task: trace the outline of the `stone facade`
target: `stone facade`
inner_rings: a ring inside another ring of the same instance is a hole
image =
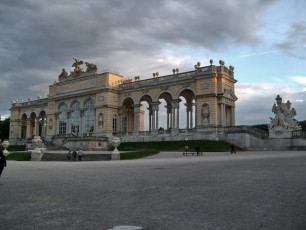
[[[124,80],[123,76],[108,72],[98,73],[95,65],[87,63],[87,69],[85,73],[80,66],[81,61],[75,60],[75,70],[69,74],[63,69],[56,82],[49,86],[49,93],[47,98],[33,100],[29,98],[27,102],[12,101],[10,131],[10,142],[14,144],[23,142],[36,135],[41,136],[45,142],[68,148],[75,142],[73,146],[80,145],[85,149],[98,150],[107,148],[110,139],[114,136],[124,137],[129,136],[136,140],[142,135],[155,137],[160,134],[171,136],[181,133],[180,129],[188,130],[194,133],[219,127],[235,126],[235,103],[237,99],[235,92],[234,67],[227,68],[221,60],[220,66],[212,65],[201,67],[199,63],[195,66],[195,70],[181,73],[177,70],[173,70],[173,74],[162,76],[154,74],[153,78],[142,80],[138,77],[132,80]],[[166,100],[167,126],[160,133],[159,119],[160,99]],[[185,100],[186,127],[179,127],[181,117],[179,108],[182,96]],[[148,118],[144,118],[144,101],[148,103]],[[150,128],[144,132],[144,125]]]

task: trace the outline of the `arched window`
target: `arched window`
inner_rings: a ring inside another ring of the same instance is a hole
[[[84,107],[85,111],[84,110],[85,133],[90,133],[94,131],[94,122],[95,118],[94,111],[94,105],[92,100],[88,100],[90,101],[87,101]]]
[[[75,133],[75,134],[79,133],[80,129],[80,123],[81,119],[80,114],[80,105],[78,103],[74,103],[71,108],[71,133]]]
[[[59,111],[59,134],[66,134],[67,124],[67,106],[63,104],[63,105],[60,106]]]
[[[117,133],[117,116],[115,113],[113,116],[113,133]]]

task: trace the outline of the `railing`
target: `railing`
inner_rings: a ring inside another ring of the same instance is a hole
[[[263,130],[256,128],[248,126],[233,126],[229,127],[225,127],[224,130],[225,133],[247,133],[254,136],[264,139],[269,137],[269,133]]]
[[[187,77],[192,77],[196,75],[196,71],[191,71],[187,72],[169,75],[153,78],[132,82],[120,84],[119,87],[124,89],[129,88],[133,88],[146,85],[149,85],[153,83],[164,82],[175,79]],[[203,72],[211,71],[212,69],[212,67],[211,66],[208,66],[200,68],[200,71]]]
[[[292,131],[292,137],[295,138],[306,138],[306,131],[300,130],[295,130],[297,131]]]

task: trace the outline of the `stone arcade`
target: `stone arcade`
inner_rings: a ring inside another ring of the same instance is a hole
[[[86,150],[106,150],[113,136],[118,136],[123,141],[150,141],[196,139],[207,139],[218,140],[218,128],[235,125],[235,90],[234,67],[226,68],[224,61],[219,61],[220,66],[213,65],[213,60],[210,61],[210,65],[203,67],[197,62],[194,70],[181,73],[175,68],[170,75],[160,76],[158,72],[153,74],[153,78],[142,80],[138,76],[133,79],[124,80],[123,76],[109,72],[98,73],[97,66],[91,63],[85,62],[87,68],[84,72],[81,66],[84,62],[74,58],[74,70],[69,74],[63,69],[56,82],[49,86],[49,93],[47,98],[38,97],[36,101],[30,98],[25,102],[16,100],[12,102],[11,110],[10,139],[10,144],[24,144],[36,135],[41,136],[48,147],[66,148],[81,147]],[[161,99],[165,100],[166,104],[167,122],[166,127],[160,128],[159,124]],[[186,101],[184,105],[186,114],[182,116],[182,110],[179,109],[182,98]],[[144,117],[144,101],[148,106],[148,117]],[[186,121],[186,127],[180,127],[180,121],[184,117]],[[144,131],[144,127],[148,127],[148,131]]]

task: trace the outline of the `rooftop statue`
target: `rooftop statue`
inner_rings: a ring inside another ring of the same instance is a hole
[[[81,73],[82,72],[82,68],[79,66],[83,64],[83,61],[79,60],[75,59],[77,58],[72,58],[75,60],[75,63],[73,63],[72,67],[75,67],[74,72],[77,73]]]
[[[67,77],[68,77],[68,73],[64,70],[66,69],[62,69],[62,73],[58,76],[58,78]]]
[[[291,103],[288,99],[287,103],[282,103],[282,99],[278,94],[276,98],[276,105],[275,102],[272,108],[272,112],[276,115],[274,119],[270,117],[271,121],[269,125],[269,130],[271,131],[292,130],[297,130],[301,129],[296,120],[293,118],[296,114],[296,110],[293,108],[291,108]]]
[[[97,66],[96,65],[91,63],[85,62],[85,64],[87,67],[87,68],[86,72],[89,73],[97,73]]]

